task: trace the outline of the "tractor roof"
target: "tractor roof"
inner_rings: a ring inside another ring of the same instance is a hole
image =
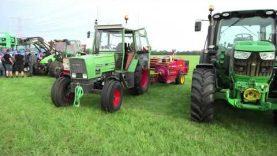
[[[114,24],[112,25],[96,25],[96,29],[101,30],[116,29],[124,29],[128,31],[134,31],[134,30],[127,28],[123,26],[121,25],[123,24]]]
[[[230,17],[242,17],[259,16],[275,16],[277,15],[277,11],[273,9],[265,9],[263,10],[243,10],[229,11],[225,11],[220,13],[216,13],[212,16],[215,17],[217,16],[215,15],[221,15],[227,18]]]

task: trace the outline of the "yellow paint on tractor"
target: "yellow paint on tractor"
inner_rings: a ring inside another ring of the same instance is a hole
[[[244,100],[247,102],[255,102],[261,98],[261,94],[257,89],[253,88],[249,88],[245,90],[243,94]]]

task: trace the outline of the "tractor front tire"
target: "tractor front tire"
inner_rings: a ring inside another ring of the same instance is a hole
[[[107,80],[104,85],[101,95],[101,107],[104,111],[112,113],[118,111],[120,108],[122,103],[123,91],[120,82],[116,80],[110,79],[112,80]]]
[[[134,87],[130,89],[130,93],[134,95],[137,95],[145,93],[148,90],[150,81],[150,70],[148,68],[144,69],[142,67],[140,64],[138,64],[135,71],[134,76]]]
[[[212,69],[207,69],[203,68],[199,68],[194,70],[192,79],[191,96],[191,118],[193,121],[200,122],[212,122],[214,117],[214,105],[215,83],[215,76]]]
[[[74,98],[74,93],[72,92],[70,92],[70,82],[71,82],[70,78],[66,77],[59,77],[54,83],[51,90],[51,96],[52,102],[53,102],[55,106],[59,107],[64,106],[68,106],[73,104]]]
[[[179,72],[176,78],[175,83],[177,84],[184,85],[185,83],[185,74],[184,74],[181,72]]]

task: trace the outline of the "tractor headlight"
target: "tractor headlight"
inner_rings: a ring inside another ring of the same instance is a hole
[[[76,73],[72,73],[71,77],[72,75],[72,78],[76,78]]]
[[[260,52],[259,54],[261,59],[264,60],[274,60],[275,58],[275,52]]]
[[[87,76],[87,74],[83,74],[83,78],[85,79],[89,78]]]
[[[251,52],[236,51],[235,51],[234,54],[234,58],[237,59],[248,59],[250,57],[251,53]]]

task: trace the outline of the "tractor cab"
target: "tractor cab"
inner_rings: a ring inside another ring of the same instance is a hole
[[[136,66],[137,61],[132,62],[134,57],[134,60],[142,59],[144,63],[144,68],[147,68],[148,63],[150,46],[148,41],[146,32],[144,28],[138,30],[134,30],[125,28],[121,25],[96,25],[96,31],[95,35],[93,51],[97,54],[102,53],[107,53],[111,54],[115,56],[115,69],[123,71],[133,70]]]

